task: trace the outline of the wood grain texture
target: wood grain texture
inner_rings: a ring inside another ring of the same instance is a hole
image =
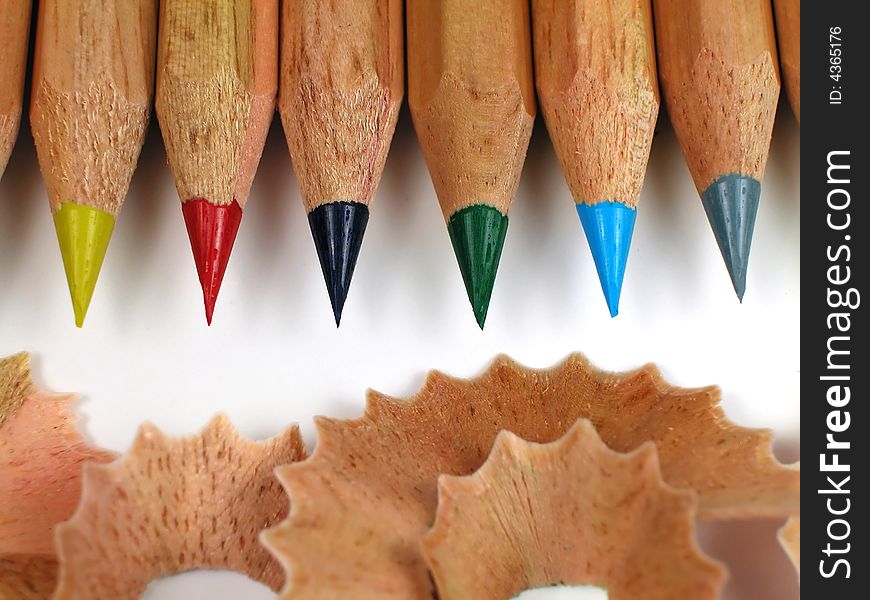
[[[157,30],[157,0],[42,0],[38,15],[31,104],[31,126],[52,210],[56,212],[64,201],[99,209],[116,217],[121,207],[137,162],[149,121],[154,84],[155,49]]]
[[[698,494],[700,518],[726,519],[797,514],[800,510],[800,470],[781,465],[771,454],[771,431],[740,428],[725,417],[718,388],[677,388],[667,383],[652,364],[627,373],[601,372],[578,354],[549,369],[531,369],[499,355],[482,375],[470,380],[453,378],[437,371],[430,372],[421,390],[411,398],[393,398],[370,391],[364,415],[354,420],[316,418],[317,446],[308,461],[276,470],[294,505],[286,521],[260,537],[287,569],[288,582],[280,597],[298,600],[352,599],[431,600],[437,596],[422,553],[421,538],[432,526],[438,506],[437,480],[444,475],[469,476],[483,465],[499,432],[507,430],[530,442],[547,443],[562,437],[579,418],[590,419],[609,449],[627,453],[647,442],[655,443],[664,480],[676,489],[694,489]],[[467,599],[491,598],[468,593]],[[696,597],[675,595],[680,600]]]
[[[44,600],[51,597],[55,586],[58,567],[56,559],[53,555],[43,556],[24,554],[0,556],[0,597],[4,600],[10,599],[19,600]]]
[[[774,4],[780,61],[784,83],[789,102],[799,123],[800,121],[800,0],[774,0]]]
[[[307,212],[324,203],[340,200],[357,201],[368,205],[372,200],[381,176],[394,131],[404,91],[402,0],[293,0],[283,4],[279,108],[293,164]]]
[[[593,204],[603,201],[620,201],[633,208],[639,199],[659,108],[658,83],[656,72],[650,0],[532,0],[533,11],[536,81],[543,114],[575,202]]]
[[[229,205],[234,199],[244,207],[274,112],[277,85],[278,45],[278,0],[162,0],[160,8],[160,29],[158,43],[156,107],[170,164],[182,202],[200,197],[218,205]]]
[[[54,600],[137,600],[153,579],[195,568],[234,570],[277,590],[284,579],[281,566],[257,540],[261,531],[286,517],[288,500],[273,470],[306,458],[298,426],[292,425],[276,436],[258,443],[242,438],[226,417],[218,414],[199,434],[180,438],[169,437],[148,422],[142,425],[127,454],[109,464],[87,464],[83,470],[81,499],[75,513],[56,529],[55,542],[60,568]]]
[[[0,177],[3,174],[10,154],[17,138],[22,110],[22,98],[30,28],[31,0],[1,0],[0,5]]]
[[[660,78],[670,118],[699,192],[704,190],[718,177],[728,174],[740,174],[761,180],[766,162],[780,87],[771,4],[769,0],[653,0]]]
[[[528,2],[521,0],[483,0],[472,3],[461,0],[409,0],[407,4],[408,66],[409,100],[416,131],[446,220],[456,211],[474,204],[490,205],[507,214],[516,192],[536,111],[532,76],[531,37]]]
[[[498,435],[484,464],[470,476],[441,475],[438,481],[438,507],[434,524],[421,543],[441,600],[496,599],[516,598],[522,591],[554,585],[591,585],[606,589],[610,600],[717,600],[726,579],[725,567],[708,559],[696,542],[696,499],[691,490],[673,488],[663,481],[654,443],[647,442],[629,453],[614,452],[601,440],[590,420],[580,419],[561,439],[545,444],[529,442],[506,430]]]

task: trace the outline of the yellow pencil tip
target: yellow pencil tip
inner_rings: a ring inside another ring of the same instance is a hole
[[[54,214],[54,221],[71,297],[77,327],[82,327],[94,290],[113,229],[115,220],[112,215],[97,209],[72,203],[62,203],[60,209]]]

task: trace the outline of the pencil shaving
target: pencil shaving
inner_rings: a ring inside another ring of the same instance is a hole
[[[82,466],[86,461],[107,462],[115,458],[112,453],[88,446],[75,426],[75,418],[69,407],[74,395],[52,395],[38,390],[32,381],[29,357],[25,352],[0,360],[0,498],[12,501],[0,501],[0,598],[32,600],[49,598],[56,584],[57,564],[54,545],[54,527],[73,513],[80,495]]]
[[[280,567],[257,542],[259,531],[280,521],[287,513],[287,500],[273,474],[275,466],[303,459],[304,452],[298,427],[293,426],[279,436],[260,443],[243,439],[224,416],[218,416],[198,435],[182,438],[170,438],[148,423],[142,426],[128,454],[108,465],[89,465],[85,470],[81,503],[73,517],[59,528],[57,538],[60,572],[56,600],[101,598],[138,599],[150,581],[158,577],[195,568],[227,569],[240,572],[277,590],[284,579]]]
[[[50,598],[56,584],[57,572],[57,561],[55,555],[9,554],[0,553],[0,600],[46,600]]]
[[[778,531],[778,538],[780,543],[792,562],[799,575],[800,572],[800,517],[796,516],[789,519],[783,527]]]
[[[506,429],[527,440],[542,443],[558,440],[579,418],[589,418],[609,448],[626,453],[649,441],[656,443],[663,478],[670,486],[697,490],[700,514],[712,518],[787,515],[799,512],[799,471],[781,466],[770,453],[770,432],[739,428],[723,417],[717,388],[683,389],[668,385],[652,365],[620,375],[597,370],[581,355],[573,355],[552,369],[538,370],[525,368],[506,357],[498,357],[486,372],[473,380],[461,380],[432,371],[419,394],[406,401],[371,392],[364,416],[352,421],[317,419],[318,445],[309,461],[277,470],[293,504],[289,518],[264,536],[264,542],[279,558],[289,575],[282,597],[293,598],[431,598],[432,587],[418,543],[436,515],[438,475],[470,475],[483,464],[499,431]]]
[[[717,598],[724,580],[724,570],[704,556],[696,544],[694,522],[696,503],[693,492],[675,490],[662,481],[654,446],[648,442],[628,455],[611,451],[603,444],[589,420],[580,420],[558,441],[543,445],[524,441],[506,430],[499,434],[487,462],[473,475],[462,477],[442,476],[439,480],[439,504],[434,526],[423,541],[423,551],[442,600],[469,598],[508,599],[525,590],[556,584],[593,585],[606,588],[610,600],[692,598],[699,600]]]

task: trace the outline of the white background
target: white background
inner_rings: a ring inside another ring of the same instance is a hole
[[[789,462],[799,456],[799,127],[786,106],[779,112],[762,194],[744,304],[738,302],[666,115],[660,118],[642,198],[618,318],[609,317],[579,220],[541,120],[537,123],[514,207],[485,332],[475,324],[428,174],[405,106],[371,216],[340,330],[336,329],[279,122],[272,128],[210,328],[206,327],[198,282],[178,201],[156,125],[152,127],[109,250],[84,329],[76,329],[46,196],[26,124],[0,187],[0,356],[24,349],[33,352],[35,380],[47,390],[80,392],[81,427],[93,444],[124,452],[145,419],[174,434],[194,433],[217,411],[227,413],[242,433],[255,439],[275,435],[289,422],[300,422],[309,447],[314,446],[312,415],[359,416],[368,386],[398,397],[413,394],[431,367],[459,376],[477,375],[494,355],[504,352],[531,366],[546,367],[578,349],[603,368],[619,371],[655,361],[670,382],[684,386],[721,385],[726,414],[741,425],[774,428],[778,455]],[[779,521],[702,525],[702,546],[732,570],[726,598],[775,600],[798,597],[797,577],[773,538]],[[237,575],[196,573],[154,583],[146,595],[150,600],[205,598],[271,598],[266,589]],[[555,599],[556,591],[537,594]]]

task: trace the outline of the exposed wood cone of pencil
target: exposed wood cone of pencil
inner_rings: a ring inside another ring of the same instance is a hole
[[[780,88],[776,41],[770,0],[653,0],[659,72],[668,112],[737,295],[741,302],[745,293],[747,269],[761,190],[761,182],[767,158]]]
[[[414,124],[445,220],[471,305],[478,325],[484,328],[508,224],[508,212],[515,197],[536,111],[532,70],[529,9],[527,0],[482,0],[474,3],[461,0],[407,0],[407,16],[409,101]]]
[[[369,216],[369,208],[373,201],[393,135],[404,91],[402,0],[341,0],[330,2],[318,0],[294,0],[283,3],[281,70],[279,108],[294,168],[332,307],[335,323],[339,325]]]
[[[0,4],[0,47],[3,53],[0,62],[0,176],[1,178],[18,135],[22,111],[24,76],[26,68],[32,0],[3,0]]]
[[[154,83],[154,69],[158,0],[42,0],[39,4],[30,115],[40,166],[45,181],[73,305],[76,326],[83,325],[115,223],[135,168],[149,122]]]
[[[574,200],[596,267],[601,285],[611,316],[617,315],[640,196],[659,108],[659,102],[650,0],[532,0],[537,89],[546,123]]]
[[[156,109],[169,161],[175,180],[203,294],[207,323],[211,322],[216,301],[274,112],[277,87],[278,0],[163,0],[160,4],[160,22],[158,43]]]

